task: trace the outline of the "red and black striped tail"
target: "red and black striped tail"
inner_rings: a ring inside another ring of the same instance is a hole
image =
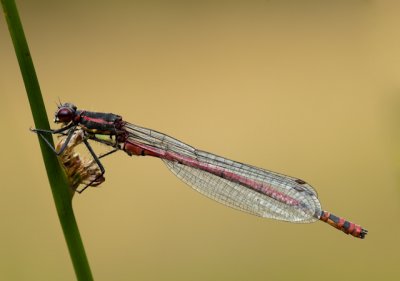
[[[368,232],[367,230],[358,225],[348,221],[343,218],[339,217],[336,216],[328,212],[324,211],[322,211],[319,219],[342,231],[347,234],[349,234],[355,237],[363,239],[365,238],[365,236]]]

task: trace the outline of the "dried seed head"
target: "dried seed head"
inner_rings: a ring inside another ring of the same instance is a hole
[[[76,130],[66,148],[59,158],[62,164],[70,182],[71,187],[76,190],[80,184],[84,185],[97,186],[104,182],[105,178],[103,177],[100,169],[96,163],[93,159],[88,159],[82,156],[74,150],[75,147],[83,142],[84,134],[84,130]],[[59,151],[65,142],[67,137],[63,136],[59,141],[56,146],[56,150]]]

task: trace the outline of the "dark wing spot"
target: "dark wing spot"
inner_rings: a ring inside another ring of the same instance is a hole
[[[296,179],[295,182],[299,184],[306,184],[306,182],[300,179]]]
[[[296,186],[298,185],[294,186],[294,189],[300,192],[303,192],[307,190],[303,187],[301,186]],[[295,182],[301,185],[306,184],[306,182],[300,179],[296,179]]]

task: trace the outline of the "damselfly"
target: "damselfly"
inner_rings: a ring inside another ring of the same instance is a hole
[[[340,230],[355,237],[364,238],[368,231],[360,226],[322,210],[315,190],[307,183],[301,179],[284,175],[227,159],[192,147],[165,134],[129,123],[123,120],[121,116],[111,113],[94,112],[83,110],[78,110],[76,106],[70,103],[59,104],[55,117],[55,123],[63,123],[62,128],[55,130],[33,129],[41,136],[57,155],[61,155],[74,135],[75,130],[82,130],[85,136],[82,140],[98,165],[104,175],[104,168],[99,159],[116,151],[123,150],[129,155],[144,156],[150,156],[162,159],[168,168],[179,178],[199,192],[217,201],[229,206],[258,216],[299,223],[310,223],[319,220],[326,222]],[[43,133],[66,134],[67,138],[59,151],[55,150],[43,135]],[[114,149],[100,157],[96,155],[87,140],[93,140],[110,146]],[[93,179],[81,192],[97,180]]]

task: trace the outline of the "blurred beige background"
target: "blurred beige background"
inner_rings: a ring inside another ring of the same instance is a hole
[[[58,100],[70,101],[85,109],[118,113],[130,122],[164,132],[196,147],[233,159],[305,179],[317,189],[324,209],[360,224],[370,231],[364,241],[347,236],[323,223],[299,225],[254,217],[226,207],[202,196],[180,181],[157,159],[129,157],[122,152],[105,159],[106,181],[100,188],[88,190],[74,199],[74,207],[95,280],[295,280],[396,280],[400,277],[399,260],[399,142],[400,68],[399,5],[392,1],[212,1],[206,2],[186,1],[17,1],[50,118]],[[33,123],[22,80],[4,18],[0,16],[0,115],[1,125],[0,280],[74,280],[74,274],[55,209],[36,137],[28,129]]]

